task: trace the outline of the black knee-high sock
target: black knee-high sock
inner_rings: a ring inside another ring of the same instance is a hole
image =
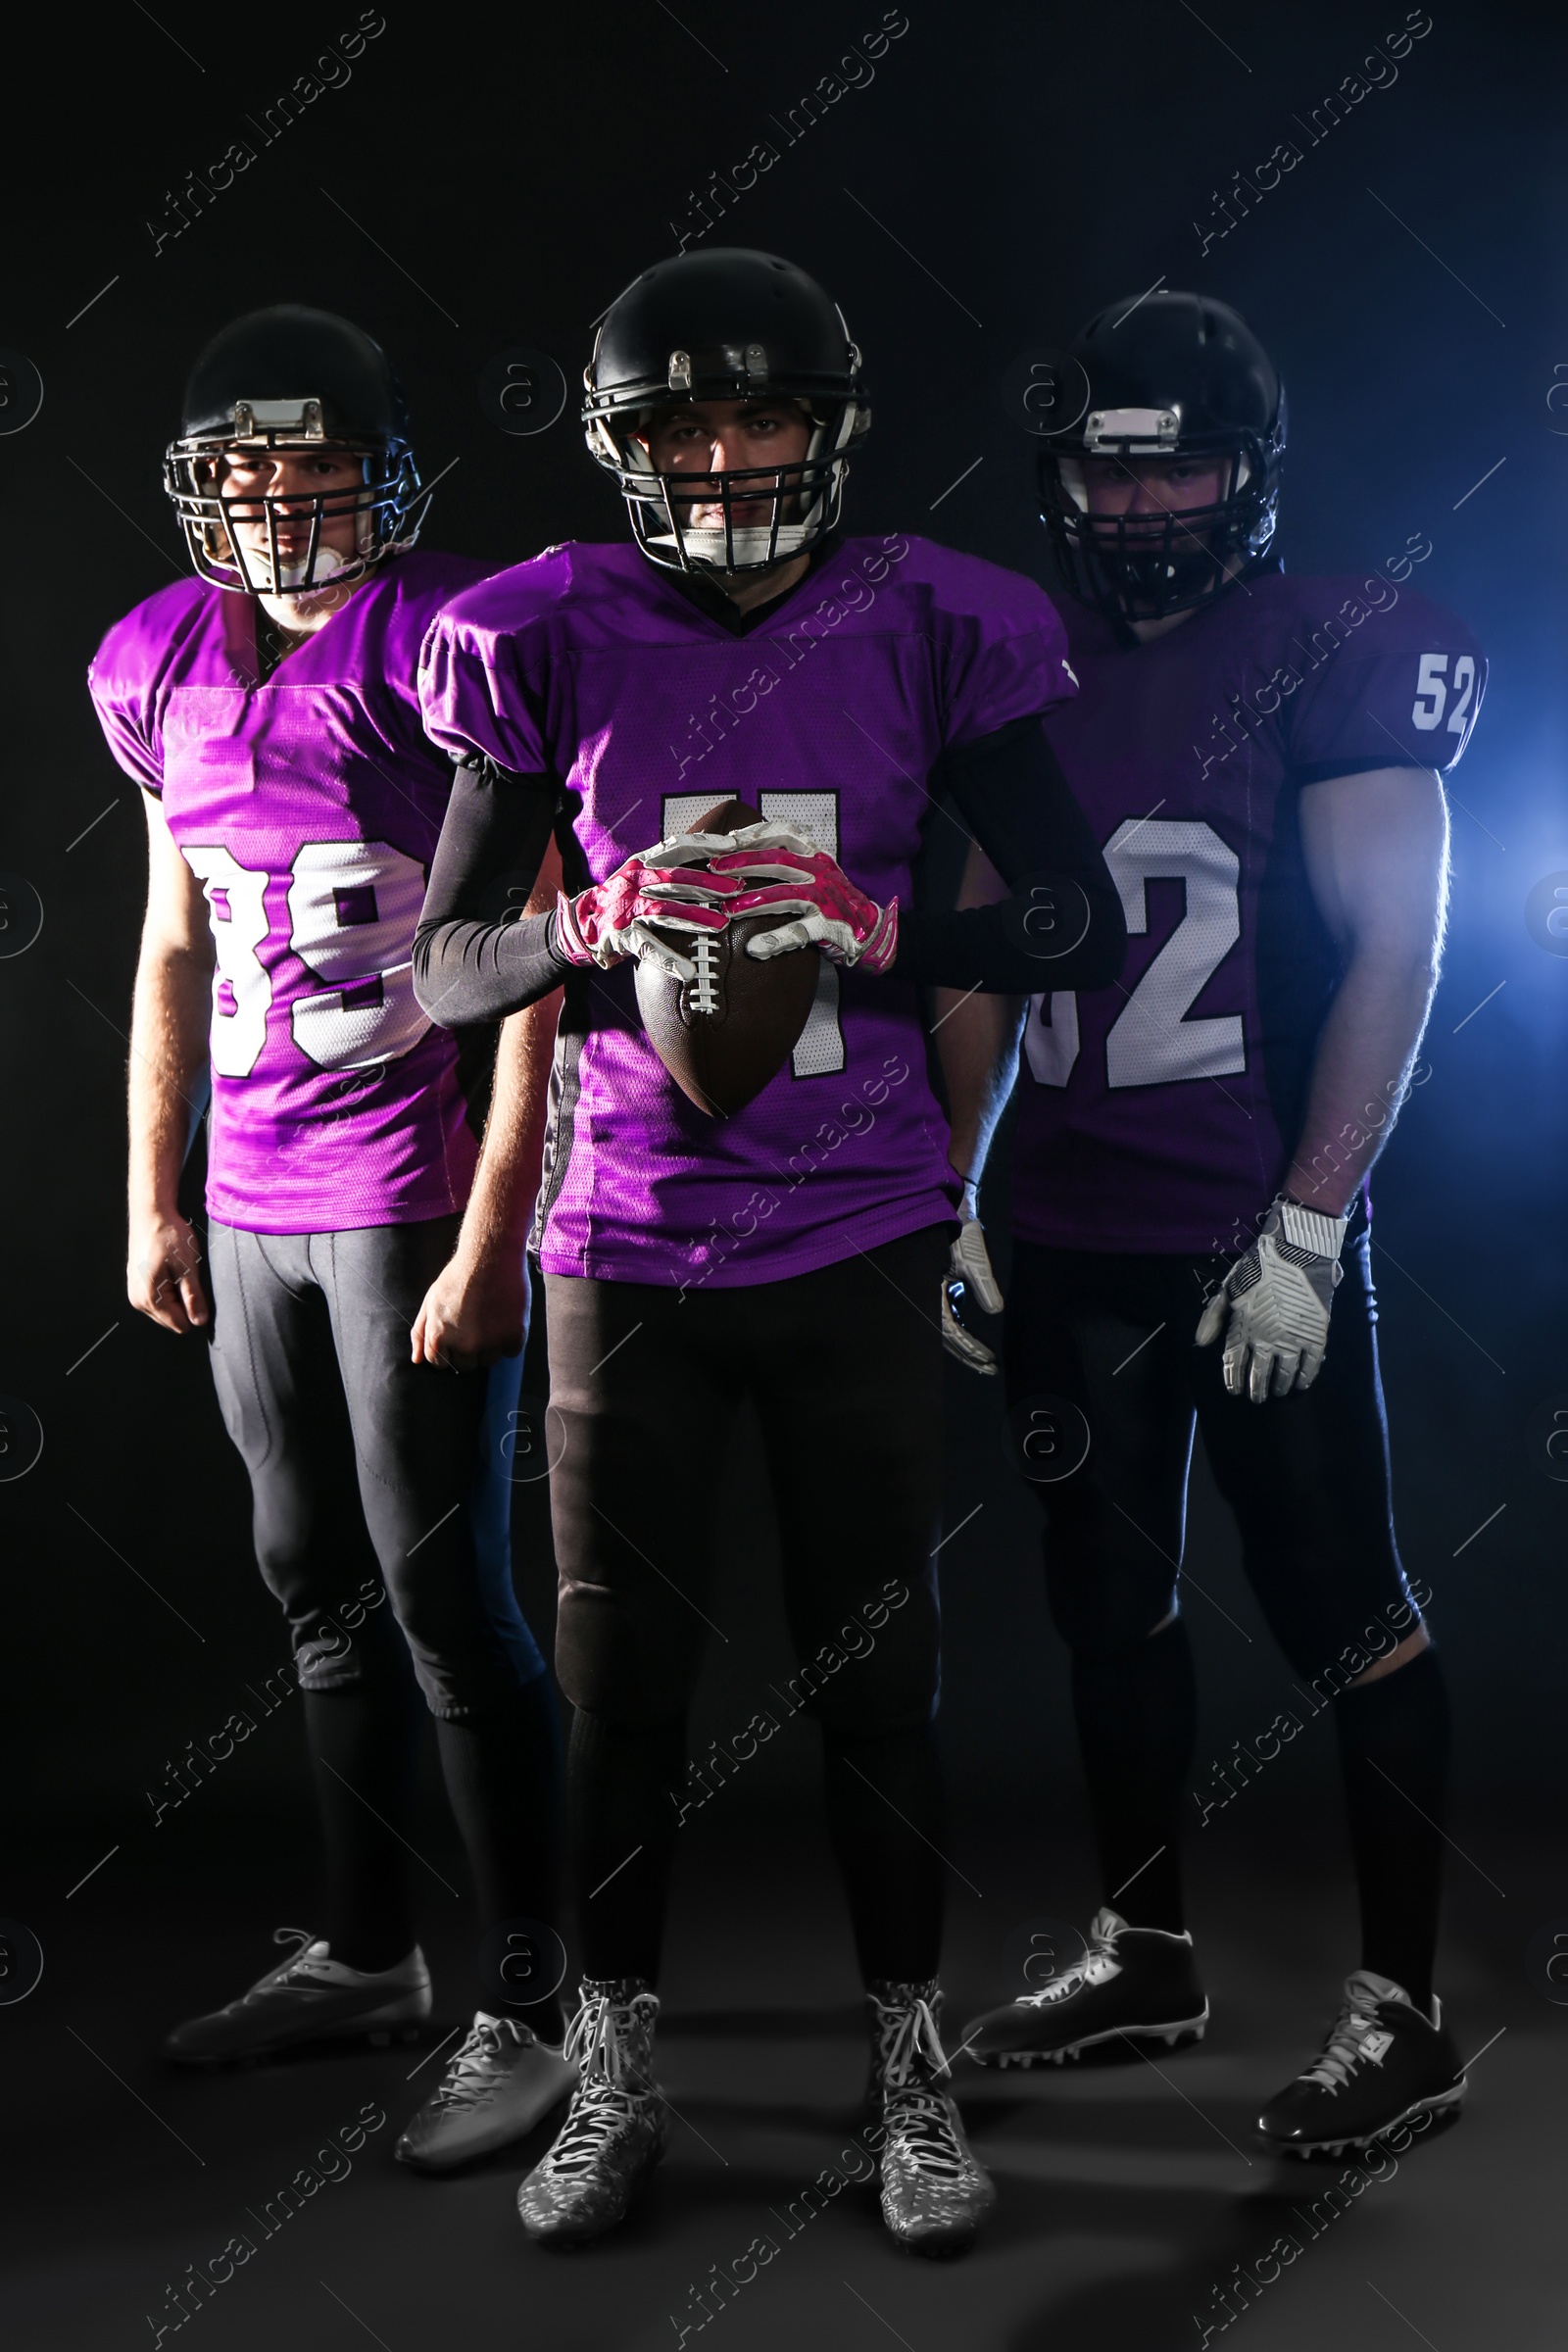
[[[1196,1743],[1196,1685],[1185,1624],[1179,1618],[1130,1651],[1108,1659],[1073,1658],[1072,1681],[1075,1716],[1087,1782],[1104,1901],[1132,1924],[1181,1933],[1184,1926],[1180,1870],[1183,1796]]]
[[[556,1926],[560,1907],[561,1791],[559,1720],[550,1678],[543,1673],[507,1699],[468,1722],[437,1721],[437,1737],[447,1793],[464,1840],[476,1891],[482,1936],[504,1922],[525,1919]],[[554,1989],[542,1999],[509,1998],[504,2010],[550,2041],[559,2041],[563,2028],[560,1998]],[[499,2004],[495,1987],[481,1983],[480,2004],[493,2014]]]
[[[401,1681],[390,1676],[370,1686],[347,1691],[301,1693],[326,1851],[328,1899],[324,1931],[334,1958],[365,1972],[389,1968],[408,1954],[416,1942],[409,1884],[410,1852],[399,1838],[411,1836],[416,1765],[426,1708],[411,1678]]]
[[[679,1817],[677,1807],[686,1766],[684,1717],[646,1727],[628,1727],[579,1709],[573,1719],[567,1761],[567,1819],[585,1977],[599,1979],[636,1976],[655,1984],[659,1973],[667,1891]]]
[[[943,1784],[934,1723],[880,1737],[850,1740],[824,1726],[825,1803],[828,1830],[846,1889],[862,1979],[922,1983],[936,1976],[939,1966],[945,1891],[940,1848],[945,1844]]]
[[[1399,1984],[1419,2007],[1430,2013],[1440,1901],[1443,1841],[1438,1826],[1446,1816],[1451,1723],[1445,1681],[1436,1651],[1430,1648],[1381,1680],[1342,1691],[1334,1702],[1362,1925],[1361,1965]]]

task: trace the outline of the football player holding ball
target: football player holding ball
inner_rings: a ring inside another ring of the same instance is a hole
[[[824,1741],[827,1808],[868,1998],[886,2224],[900,2242],[934,2253],[968,2241],[993,2198],[946,2086],[938,1973],[944,1865],[936,1737],[943,1315],[960,1187],[926,1073],[920,988],[1104,987],[1123,956],[1121,906],[1040,723],[1074,689],[1056,612],[1030,582],[920,540],[841,538],[843,481],[870,421],[861,363],[835,303],[801,269],[765,253],[710,248],[659,263],[611,306],[586,375],[589,448],[625,497],[633,544],[560,546],[455,600],[429,635],[420,681],[427,729],[461,762],[415,956],[418,999],[441,1021],[499,1020],[565,981],[537,1236],[550,1324],[552,1501],[561,1584],[557,1669],[574,1708],[567,1805],[580,1896],[585,1975],[568,2044],[581,2069],[565,2129],[518,2192],[522,2222],[536,2239],[579,2241],[612,2228],[663,2151],[667,2112],[653,2076],[661,1932],[685,1771],[685,1719],[710,1627],[710,1584],[719,1528],[712,1474],[743,1396],[757,1402],[782,1529],[786,1609]],[[639,1009],[638,966],[680,986],[679,1020],[744,1019],[760,991],[724,976],[735,956],[777,971],[806,955],[816,972],[793,1049],[730,1115],[698,1101],[662,1061]],[[1002,905],[946,913],[910,908],[910,868],[942,786],[1011,889]],[[553,913],[505,922],[531,885],[554,833],[565,883]],[[848,1615],[881,1609],[874,1646],[850,1660],[833,1646]]]

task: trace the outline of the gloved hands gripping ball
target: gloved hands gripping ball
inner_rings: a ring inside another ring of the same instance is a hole
[[[1223,1375],[1227,1391],[1257,1403],[1311,1385],[1324,1361],[1334,1291],[1344,1275],[1339,1260],[1348,1222],[1304,1207],[1281,1194],[1272,1203],[1253,1245],[1235,1261],[1203,1310],[1196,1334],[1197,1345],[1207,1346],[1224,1334]]]
[[[557,953],[572,965],[606,968],[629,957],[650,957],[658,968],[684,982],[695,979],[696,964],[681,952],[681,934],[721,933],[730,919],[712,896],[680,872],[680,860],[663,855],[684,845],[663,843],[628,858],[606,882],[590,886],[573,898],[558,897],[555,920]]]
[[[790,1055],[804,1031],[816,994],[821,961],[815,952],[788,954],[771,962],[754,959],[757,944],[786,919],[780,912],[743,906],[745,876],[714,866],[726,863],[735,843],[787,834],[792,842],[804,839],[789,828],[766,825],[755,809],[730,800],[704,813],[691,832],[645,854],[639,910],[633,917],[641,941],[635,988],[645,1028],[667,1070],[694,1104],[711,1115],[730,1116],[760,1094]]]
[[[956,1304],[970,1290],[979,1308],[990,1316],[1002,1312],[1004,1301],[989,1258],[982,1226],[965,1198],[959,1234],[952,1245],[949,1269],[940,1284],[940,1315],[943,1345],[963,1366],[981,1375],[994,1376],[999,1369],[995,1352],[959,1321]]]
[[[812,944],[832,962],[880,974],[893,962],[897,950],[898,900],[883,907],[865,896],[837,863],[810,837],[786,823],[759,821],[736,831],[734,849],[709,859],[706,878],[709,888],[735,891],[726,902],[736,917],[763,912],[794,917],[748,940],[746,954],[759,960],[774,960]]]

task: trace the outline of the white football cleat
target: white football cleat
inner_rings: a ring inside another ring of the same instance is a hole
[[[404,2129],[393,2150],[398,2160],[423,2173],[445,2173],[476,2160],[522,2137],[576,2085],[577,2067],[519,2022],[479,2012],[436,2088]]]

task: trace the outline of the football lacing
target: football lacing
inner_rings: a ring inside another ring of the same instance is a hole
[[[1309,2082],[1334,2094],[1350,2082],[1361,2063],[1380,2066],[1394,2038],[1359,2001],[1348,2001],[1338,2018],[1320,2056],[1298,2080]]]
[[[706,931],[695,934],[694,949],[696,976],[691,986],[690,1003],[694,1011],[711,1015],[718,1011],[717,981],[717,951],[715,939]]]

